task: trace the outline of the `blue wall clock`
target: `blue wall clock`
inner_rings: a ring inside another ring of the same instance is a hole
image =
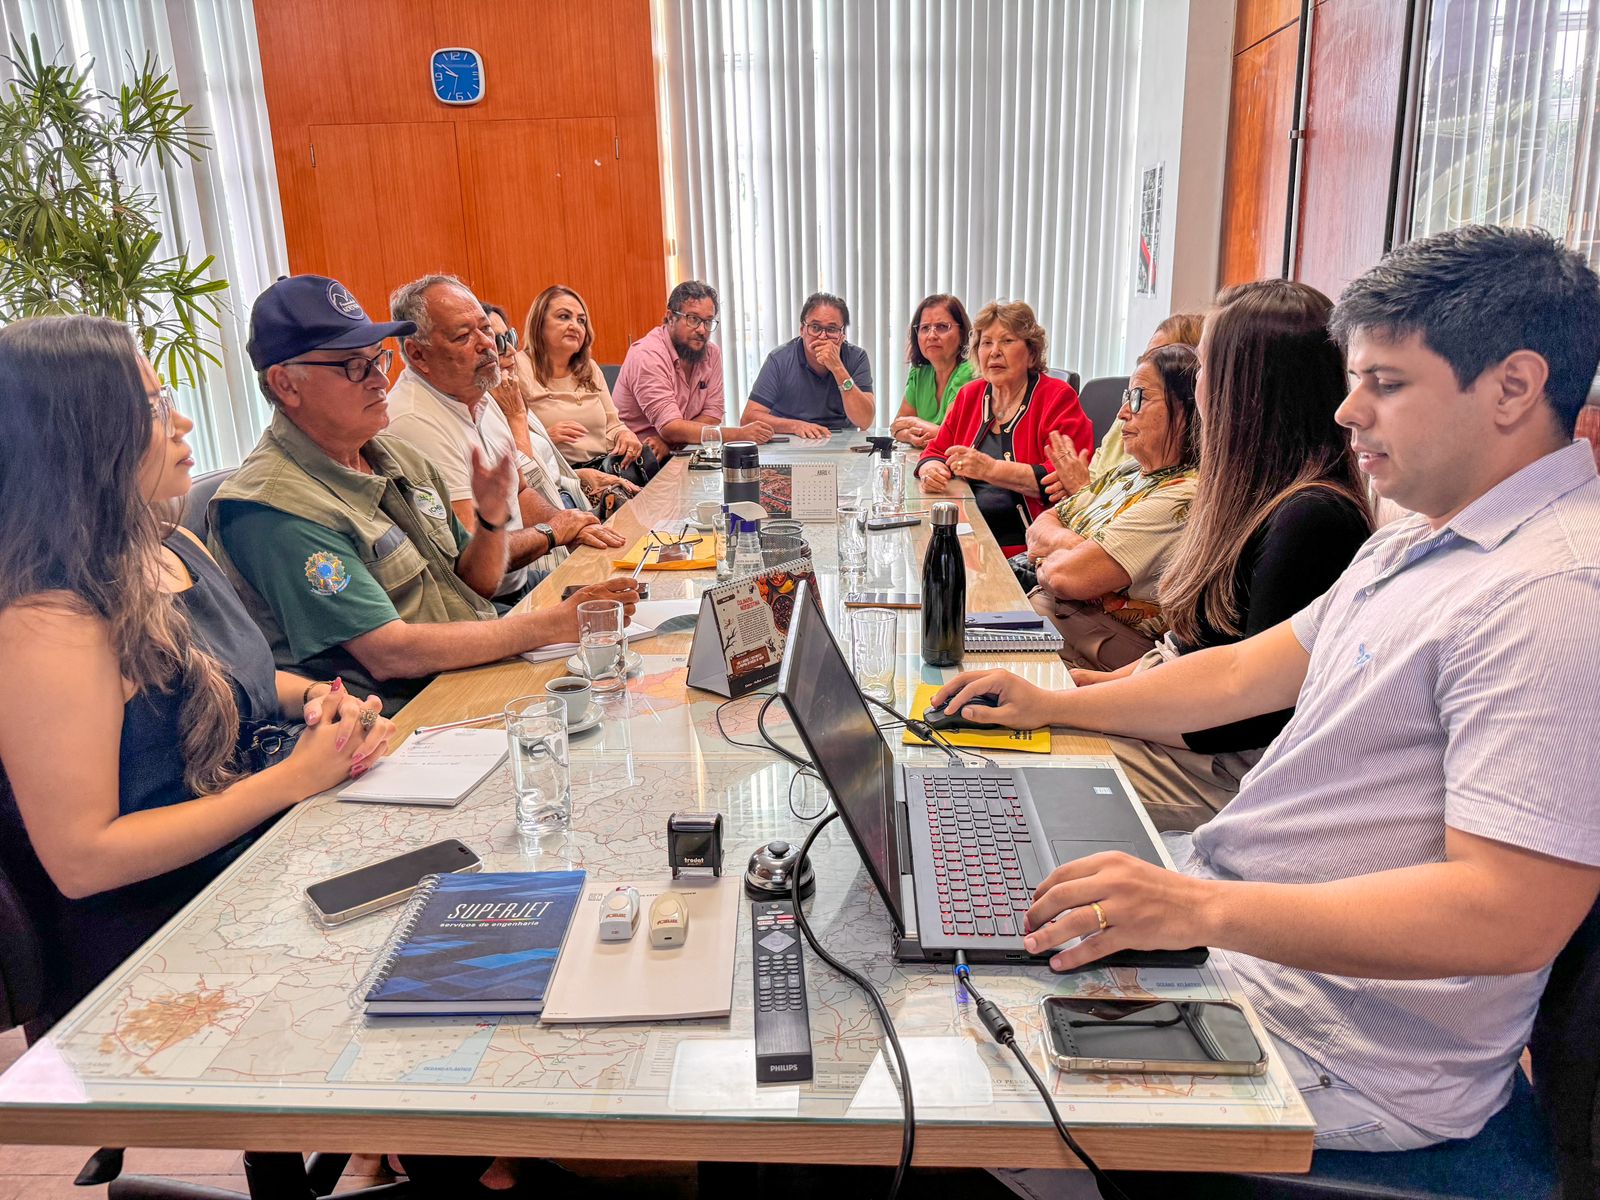
[[[481,55],[473,49],[456,47],[435,49],[431,58],[431,72],[434,95],[443,103],[457,105],[469,105],[481,101],[484,93],[484,68]]]

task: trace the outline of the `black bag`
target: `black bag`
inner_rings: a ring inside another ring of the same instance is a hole
[[[642,449],[641,455],[625,467],[622,463],[622,454],[614,452],[586,465],[627,480],[640,487],[645,486],[660,470],[661,466],[650,446],[646,445]]]
[[[1010,557],[1007,561],[1024,593],[1030,593],[1038,586],[1037,573],[1037,566],[1026,552],[1022,552]]]

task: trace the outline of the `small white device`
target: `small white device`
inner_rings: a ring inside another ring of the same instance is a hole
[[[638,890],[631,886],[618,886],[601,901],[599,921],[599,939],[604,942],[621,942],[631,940],[637,928],[640,906]]]
[[[686,941],[689,915],[687,907],[682,898],[670,892],[663,892],[652,904],[649,917],[650,939],[653,948],[674,948],[682,945]]]

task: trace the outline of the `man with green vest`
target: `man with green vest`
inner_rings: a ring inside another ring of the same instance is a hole
[[[217,493],[210,507],[211,547],[271,644],[279,666],[316,677],[341,677],[358,696],[382,689],[390,713],[440,672],[496,661],[542,645],[577,640],[576,604],[585,599],[620,599],[630,613],[638,592],[631,580],[618,579],[587,587],[559,606],[501,617],[490,600],[508,569],[507,500],[517,473],[514,460],[473,454],[470,471],[477,529],[470,536],[444,499],[448,493],[434,468],[407,442],[382,434],[388,423],[386,372],[393,355],[383,342],[415,331],[411,322],[373,323],[344,285],[323,276],[281,278],[258,298],[252,310],[249,349],[260,387],[274,407],[273,421],[247,459]],[[520,549],[527,558],[545,554],[553,547],[537,543]]]

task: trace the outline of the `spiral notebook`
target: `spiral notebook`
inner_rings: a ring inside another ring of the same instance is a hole
[[[964,632],[964,650],[974,653],[1060,652],[1064,644],[1062,637],[1052,628],[1028,630],[969,629]]]
[[[580,871],[428,875],[419,885],[376,965],[364,982],[367,1016],[422,1015],[534,1014],[541,1011],[587,873]]]

